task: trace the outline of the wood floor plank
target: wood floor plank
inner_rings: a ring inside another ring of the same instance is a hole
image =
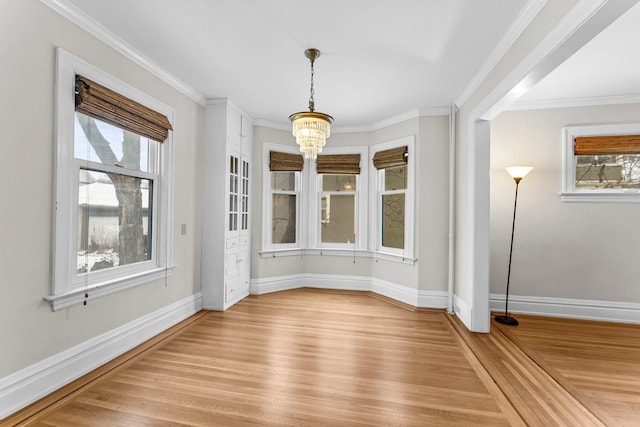
[[[536,316],[518,315],[519,327],[513,328],[496,325],[498,329],[527,353],[529,357],[542,367],[569,392],[608,426],[629,426],[640,425],[640,325],[553,318]]]
[[[315,426],[319,425],[354,426],[396,425],[401,426],[449,425],[507,426],[509,421],[468,360],[442,311],[411,311],[365,293],[306,290],[299,290],[245,299],[226,312],[209,312],[173,339],[163,343],[132,363],[85,389],[70,401],[37,419],[32,425],[123,425],[124,421],[139,425],[268,425]]]
[[[638,418],[637,354],[635,344],[622,344],[610,336],[615,329],[598,329],[602,342],[595,345],[589,332],[571,331],[543,319],[537,327],[533,318],[522,329],[503,331],[495,326],[491,334],[472,334],[454,317],[441,310],[413,310],[363,292],[302,289],[246,298],[226,312],[202,312],[197,320],[146,346],[130,358],[101,368],[100,375],[90,376],[78,389],[49,397],[50,405],[36,404],[22,416],[9,417],[2,425],[77,426],[319,426],[422,426],[433,425],[506,426],[603,425]],[[620,354],[607,369],[596,371],[606,356],[608,346]],[[621,336],[636,343],[635,328],[623,328]],[[561,341],[548,338],[553,333],[564,334],[567,339]],[[608,418],[611,411],[618,413],[615,418]],[[597,400],[599,407],[589,406]]]

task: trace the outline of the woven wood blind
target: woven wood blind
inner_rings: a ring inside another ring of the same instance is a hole
[[[360,174],[360,154],[345,154],[343,155],[318,155],[316,161],[316,168],[318,173],[337,174]]]
[[[373,164],[376,169],[384,169],[397,166],[402,166],[407,164],[408,160],[408,146],[403,146],[387,150],[376,152],[373,158]]]
[[[270,171],[302,171],[304,163],[304,157],[300,154],[294,154],[279,152],[271,151],[270,154],[270,164],[269,162]]]
[[[172,126],[166,116],[113,91],[80,75],[76,75],[75,90],[75,107],[76,111],[108,123],[123,129],[160,142],[165,141]]]
[[[574,151],[576,155],[600,155],[623,154],[640,154],[640,135],[616,135],[614,136],[584,136],[575,138]]]

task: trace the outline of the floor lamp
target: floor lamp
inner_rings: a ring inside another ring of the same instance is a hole
[[[508,270],[504,315],[499,316],[497,315],[493,318],[498,322],[507,325],[518,325],[518,320],[510,316],[509,317],[508,306],[510,277],[512,257],[514,236],[516,213],[519,182],[533,169],[533,167],[525,166],[514,166],[505,168],[507,171],[514,180],[516,185],[515,194],[512,225],[511,240],[509,257]]]

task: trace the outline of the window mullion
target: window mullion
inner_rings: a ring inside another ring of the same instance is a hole
[[[74,162],[78,164],[80,169],[90,170],[99,172],[112,173],[120,175],[125,175],[143,179],[148,179],[152,180],[156,178],[158,174],[141,171],[115,166],[79,159],[74,159]]]

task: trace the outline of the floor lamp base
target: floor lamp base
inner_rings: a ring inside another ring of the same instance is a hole
[[[514,326],[519,324],[518,320],[510,316],[503,315],[501,316],[495,316],[494,319],[496,321],[503,324],[508,325]]]

